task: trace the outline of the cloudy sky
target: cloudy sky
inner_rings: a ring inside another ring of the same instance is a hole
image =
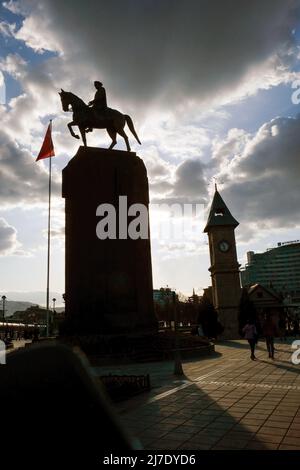
[[[51,290],[60,296],[64,291],[64,202],[61,198],[61,170],[78,149],[78,142],[69,135],[66,125],[72,116],[62,111],[58,93],[59,89],[71,90],[87,102],[94,97],[93,80],[102,80],[107,91],[108,105],[132,116],[142,144],[141,148],[131,138],[132,148],[144,159],[148,172],[152,202],[156,204],[151,215],[153,231],[165,215],[156,206],[163,203],[193,203],[208,208],[213,194],[215,177],[221,193],[240,225],[236,232],[240,262],[244,264],[247,250],[262,251],[278,242],[298,239],[300,222],[300,120],[297,90],[300,86],[300,0],[290,0],[88,0],[84,2],[73,0],[23,0],[1,2],[0,13],[0,294],[41,302],[39,292],[44,290],[46,281],[47,161],[35,163],[48,120],[53,117],[53,138],[55,146],[53,193]],[[169,286],[187,294],[194,288],[199,291],[210,284],[208,246],[202,232],[205,215],[201,211],[193,234],[175,239],[153,239],[152,244],[154,287]],[[89,145],[108,147],[110,140],[103,130],[88,136]],[[117,148],[124,149],[124,144],[120,139]]]

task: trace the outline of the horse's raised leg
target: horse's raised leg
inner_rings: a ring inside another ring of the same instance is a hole
[[[72,128],[72,126],[73,126],[77,125],[73,122],[75,121],[73,121],[67,124],[67,125],[72,136],[77,139],[81,139],[80,138],[77,134],[75,134]]]
[[[118,129],[118,131],[117,132],[124,138],[126,145],[128,153],[129,152],[131,151],[130,144],[129,145],[129,140],[124,130],[125,129]]]
[[[86,135],[86,131],[84,127],[79,127],[79,128],[81,135],[84,146],[87,146]]]
[[[115,146],[117,142],[116,137],[117,134],[115,130],[111,128],[107,128],[107,131],[112,140],[112,142],[109,148],[110,149],[111,149]]]

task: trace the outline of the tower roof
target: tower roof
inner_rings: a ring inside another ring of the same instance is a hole
[[[210,210],[206,226],[205,227],[204,232],[208,232],[210,228],[217,226],[227,226],[238,227],[239,223],[232,215],[221,196],[216,189]]]

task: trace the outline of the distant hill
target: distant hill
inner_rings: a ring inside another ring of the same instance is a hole
[[[6,301],[5,306],[5,317],[10,316],[17,311],[24,311],[31,306],[35,306],[38,304],[29,302],[21,301]],[[59,313],[65,310],[65,307],[56,307],[55,310]],[[0,320],[1,322],[2,312],[2,303],[0,299]],[[50,309],[52,309],[52,305],[50,305]],[[40,307],[43,308],[45,307]]]
[[[23,311],[30,307],[30,306],[35,305],[37,305],[29,302],[17,301],[6,301],[5,306],[5,316],[9,316],[13,314],[16,311]],[[0,302],[0,308],[2,314],[2,302]]]
[[[15,291],[0,291],[0,296],[5,295],[8,301],[13,301],[25,303],[27,302],[31,305],[38,305],[45,308],[46,300],[46,293],[43,291],[25,291],[21,292]],[[62,299],[62,293],[56,292],[51,290],[49,294],[50,305],[52,308],[52,299],[56,297],[56,307],[64,307],[63,297]],[[2,308],[0,301],[0,309]]]

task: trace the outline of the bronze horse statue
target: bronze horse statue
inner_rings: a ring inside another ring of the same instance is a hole
[[[71,92],[67,92],[62,89],[59,93],[61,99],[63,112],[70,111],[69,107],[71,106],[73,113],[73,120],[68,125],[71,135],[79,140],[79,135],[75,134],[72,128],[74,126],[78,126],[84,146],[87,146],[86,137],[86,133],[94,129],[106,129],[112,140],[109,150],[115,146],[117,142],[116,138],[118,133],[124,138],[128,152],[131,150],[128,138],[124,130],[125,125],[126,123],[139,144],[141,143],[135,130],[131,117],[111,108],[108,108],[104,111],[103,118],[99,118],[95,115],[93,110],[89,106],[85,104],[83,100]]]

